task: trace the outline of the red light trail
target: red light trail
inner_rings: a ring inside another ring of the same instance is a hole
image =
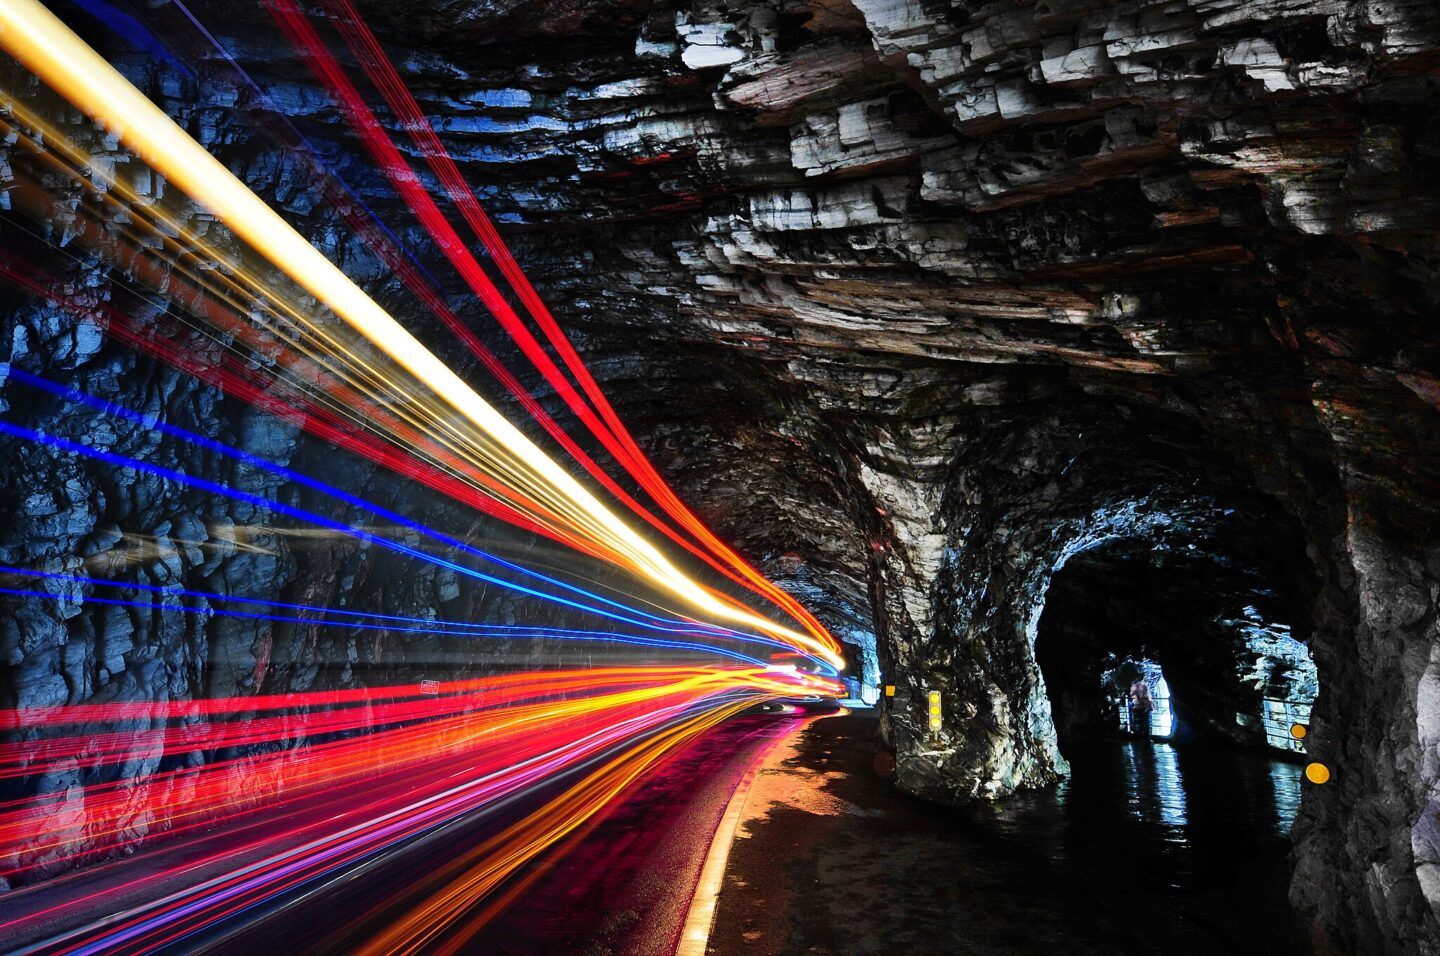
[[[256,755],[239,757],[0,804],[0,878],[21,879],[33,870],[74,864],[143,842],[142,826],[176,840],[194,840],[200,853],[218,823],[265,824],[243,847],[229,847],[212,862],[248,861],[233,873],[139,908],[117,923],[78,932],[85,944],[55,951],[87,952],[113,945],[152,945],[222,918],[239,905],[251,905],[575,768],[618,747],[602,771],[609,782],[574,788],[523,821],[528,838],[521,844],[503,835],[463,858],[471,874],[453,890],[472,900],[585,819],[659,757],[654,734],[673,744],[759,699],[831,690],[828,680],[762,670],[651,667],[515,674],[489,680],[441,684],[439,697],[429,697],[418,685],[305,695],[55,709],[39,715],[0,713],[5,726],[52,729],[100,720],[112,723],[194,721],[140,733],[138,745],[171,755],[193,749],[287,744]],[[48,737],[55,754],[104,753],[125,734]],[[44,913],[51,920],[93,905],[81,898]],[[365,728],[373,732],[330,740],[310,739]],[[256,712],[317,708],[254,720]],[[21,928],[15,921],[4,921],[0,933]]]
[[[711,553],[701,550],[627,495],[583,453],[576,457],[584,467],[641,518],[733,580],[776,603],[834,651],[839,648],[817,619],[725,545],[679,500],[633,440],[564,333],[511,254],[411,94],[349,0],[325,0],[332,19],[378,89],[485,248],[594,407],[587,404],[510,307],[430,197],[364,101],[293,0],[265,0],[268,9],[340,103],[367,147],[439,246],[525,354],[590,431],[663,510]]]
[[[0,415],[0,434],[91,468],[129,468],[196,500],[243,502],[284,533],[314,533],[362,543],[399,567],[441,569],[506,593],[531,620],[443,620],[115,579],[101,555],[61,555],[47,568],[0,568],[0,599],[253,622],[257,627],[322,629],[396,642],[426,636],[462,648],[447,674],[468,674],[469,657],[489,676],[195,699],[89,701],[0,711],[0,780],[15,794],[0,802],[0,877],[20,886],[88,865],[109,874],[119,909],[90,893],[0,920],[0,935],[26,934],[28,950],[73,953],[153,949],[184,939],[456,823],[524,805],[518,819],[496,816],[495,832],[443,865],[444,883],[368,944],[372,952],[450,951],[494,911],[479,905],[523,865],[581,826],[675,748],[735,713],[767,700],[842,695],[840,645],[814,616],[720,540],[680,500],[643,453],[501,238],[409,90],[349,0],[324,0],[332,22],[528,316],[518,313],[432,196],[294,0],[264,0],[275,21],[340,105],[371,156],[457,274],[583,430],[572,435],[459,316],[385,225],[361,212],[333,176],[318,175],[316,188],[376,256],[578,468],[579,479],[563,468],[35,0],[0,0],[0,46],[165,178],[168,196],[184,196],[213,215],[201,234],[174,203],[146,196],[33,104],[9,97],[1,123],[19,161],[9,207],[43,233],[58,208],[57,182],[84,198],[66,207],[67,243],[110,264],[109,297],[94,296],[11,250],[0,250],[0,278],[76,321],[98,324],[112,339],[438,496],[486,545],[370,503],[345,489],[14,368],[5,388],[23,387],[70,410],[267,474],[323,502],[306,508],[128,455],[86,435],[53,435]],[[686,571],[690,558],[799,623],[798,631]],[[535,646],[523,655],[488,657],[461,644],[484,635]],[[627,522],[627,512],[683,551],[677,562]],[[187,860],[182,868],[128,866],[121,854]],[[620,470],[612,476],[575,436],[591,436]],[[577,668],[569,648],[583,644],[601,663]],[[504,529],[520,561],[498,556]],[[254,664],[258,689],[272,636]]]

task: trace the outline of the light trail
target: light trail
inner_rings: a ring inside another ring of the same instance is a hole
[[[195,768],[147,778],[148,790],[164,792],[163,802],[147,806],[136,798],[132,785],[101,784],[86,788],[85,810],[78,820],[48,812],[55,797],[30,798],[7,803],[0,825],[0,845],[11,846],[22,835],[30,840],[26,856],[84,844],[81,855],[98,852],[90,844],[108,834],[122,837],[108,847],[129,845],[140,837],[125,837],[129,820],[141,815],[173,831],[178,820],[209,822],[254,804],[264,789],[267,762],[288,799],[318,788],[329,788],[350,779],[374,776],[382,769],[391,774],[451,751],[469,761],[492,761],[497,770],[550,727],[553,741],[565,736],[569,726],[579,739],[584,727],[607,734],[626,720],[642,718],[678,695],[691,702],[722,691],[797,693],[815,682],[785,682],[759,669],[725,671],[649,667],[596,669],[523,675],[512,685],[499,680],[475,692],[406,704],[369,702],[355,714],[301,713],[262,722],[253,720],[185,725],[174,736],[183,742],[189,734],[201,750],[290,741],[367,726],[358,719],[370,713],[373,725],[425,718],[427,722],[330,742],[313,743],[301,751],[215,761]],[[168,795],[179,783],[185,787],[187,799],[178,805]],[[0,876],[14,877],[31,867],[0,868]],[[88,735],[56,745],[83,747]],[[155,747],[166,742],[163,732],[156,732]],[[607,685],[631,688],[606,691]]]
[[[201,848],[216,822],[259,815],[267,833],[246,847],[231,847],[213,862],[257,859],[177,893],[167,894],[101,925],[67,933],[77,944],[60,952],[98,952],[117,945],[160,945],[255,904],[493,804],[624,743],[639,741],[673,721],[710,720],[767,696],[787,696],[821,688],[813,679],[756,670],[666,669],[643,667],[509,675],[457,693],[416,705],[414,686],[388,689],[397,700],[384,704],[373,694],[359,710],[412,717],[423,706],[450,713],[421,723],[249,758],[220,761],[135,781],[85,787],[84,815],[55,815],[43,799],[0,806],[0,846],[12,845],[20,833],[32,841],[25,854],[44,857],[49,865],[137,843],[142,837],[127,836],[139,818]],[[530,857],[503,843],[485,866],[489,879],[505,875]],[[204,734],[241,741],[261,732],[242,722],[211,721]],[[333,732],[335,718],[303,713],[290,718],[300,724],[312,719],[318,732]],[[0,856],[0,876],[14,877],[39,864],[7,865]],[[257,707],[256,698],[229,701],[239,714]],[[555,820],[556,806],[548,803],[531,821]],[[287,708],[286,697],[260,702],[259,709]],[[266,726],[276,742],[290,739],[288,730]],[[286,804],[266,804],[267,794],[284,792]],[[83,840],[87,848],[65,857],[65,848]],[[226,704],[211,701],[207,711],[223,716]],[[573,805],[562,815],[567,828],[576,822]],[[84,908],[89,901],[77,899],[56,909]],[[100,850],[89,846],[108,834],[112,840]],[[49,939],[43,944],[50,949],[66,940]],[[590,813],[604,801],[586,801]],[[0,933],[19,925],[5,920]]]
[[[336,433],[311,417],[303,416],[301,425],[343,446],[360,452],[401,473],[418,478],[522,527],[530,527],[587,553],[630,566],[630,562],[601,545],[598,551],[573,537],[556,531],[547,521],[534,525],[494,502],[468,497],[469,489],[461,489],[457,495],[443,477],[415,468],[409,459],[396,457],[361,441],[353,434]],[[98,193],[105,202],[113,202],[116,193],[129,197],[132,211],[158,219],[162,242],[173,242],[168,236],[177,235],[215,259],[225,258],[205,242],[189,233],[182,224],[162,214],[140,210],[138,199],[124,182],[113,175],[108,164],[96,162],[21,105],[12,103],[9,109],[42,133],[49,148],[62,150],[82,168],[88,168],[94,177],[104,180],[108,188]],[[124,317],[102,307],[110,319],[112,330],[117,328],[130,343],[225,389],[280,414],[273,397],[243,381],[237,383],[233,373],[188,361],[184,352],[171,349],[129,331]],[[0,266],[16,284],[41,291],[44,287],[33,277],[1,262]],[[238,265],[231,267],[237,276],[246,277],[259,296],[274,299],[275,293],[248,270]],[[252,340],[253,334],[247,324],[233,320],[224,323],[227,334],[244,340]],[[483,494],[494,495],[498,488],[484,476],[467,471],[466,477],[477,477],[484,485]],[[166,290],[174,294],[174,271],[166,273]],[[426,445],[429,439],[412,434],[411,445]],[[145,260],[132,258],[125,260],[130,267],[145,266]],[[343,395],[338,397],[338,408],[348,408]],[[290,310],[293,319],[303,323],[303,317]],[[734,603],[732,599],[715,591],[721,599]],[[448,468],[457,467],[451,459]],[[262,344],[261,351],[271,351]],[[382,420],[389,416],[377,414]]]
[[[188,271],[176,261],[159,270],[146,257],[147,245],[137,240],[133,255],[118,255],[122,265],[144,276],[158,276],[154,287],[197,308],[231,343],[214,339],[223,356],[219,368],[156,339],[154,332],[139,329],[123,314],[103,304],[72,307],[63,295],[60,302],[79,314],[97,313],[107,320],[111,332],[137,348],[289,421],[299,418],[301,426],[338,445],[356,451],[408,477],[417,478],[449,495],[517,526],[540,533],[600,559],[628,565],[626,559],[604,545],[567,531],[560,517],[457,457],[467,454],[443,433],[448,424],[423,406],[398,408],[342,367],[308,368],[306,358],[322,359],[313,345],[300,354],[280,345],[285,329],[269,327],[278,338],[267,340],[243,317],[247,312],[236,303],[227,312],[222,291],[216,300],[205,296],[209,289],[186,289],[175,273]],[[106,203],[114,203],[116,194],[126,197],[137,218],[154,218],[162,244],[178,246],[175,236],[221,263],[226,257],[169,216],[138,211],[139,198],[102,163],[97,162],[17,103],[8,107],[40,133],[46,145],[45,157],[58,150],[106,184],[98,194]],[[289,384],[282,392],[300,400],[291,408],[265,388],[256,369],[236,364],[230,354],[236,340],[321,392],[329,407],[316,404],[312,395]],[[41,295],[54,295],[42,272],[0,254],[0,270],[12,283]],[[274,302],[279,294],[239,263],[228,263],[238,282],[243,279],[260,299]],[[383,425],[380,437],[433,462],[443,474],[428,469],[411,457],[359,433],[355,426],[372,430]],[[18,206],[26,206],[30,191],[19,188],[10,191]],[[88,186],[75,169],[57,165],[57,170]],[[338,354],[344,350],[329,337],[319,347]],[[291,309],[292,326],[307,321]],[[374,380],[375,374],[362,370],[361,378]],[[32,211],[43,219],[41,207]]]
[[[0,0],[0,46],[81,110],[108,128],[144,161],[163,173],[179,188],[206,207],[253,248],[443,400],[495,444],[500,459],[541,486],[554,507],[628,557],[655,583],[707,614],[758,629],[806,647],[838,668],[845,664],[834,646],[721,600],[689,578],[546,455],[283,220],[36,0]]]
[[[737,575],[733,569],[744,562],[684,509],[682,521],[710,550],[699,547],[652,514],[615,482],[556,422],[436,293],[437,282],[345,182],[319,159],[301,134],[273,105],[258,125],[272,141],[286,149],[296,150],[315,176],[327,201],[367,240],[367,244],[441,322],[521,404],[529,415],[591,476],[644,521],[735,582],[774,601],[823,640],[829,633],[796,601],[745,565]],[[436,169],[445,179],[448,193],[461,204],[468,223],[484,222],[482,239],[532,313],[540,300],[467,188],[456,192],[453,164],[441,148]],[[659,482],[667,510],[684,507],[659,477],[608,406],[586,371],[581,381],[588,395],[599,399],[599,409],[633,451],[635,459],[616,450],[603,429],[597,435],[641,484]],[[261,102],[270,103],[268,95],[221,43],[185,5],[175,0],[175,6]],[[414,106],[408,91],[400,83],[400,96],[391,103],[412,131],[430,133],[428,123],[401,111]],[[567,365],[572,367],[579,360],[563,337],[559,344]],[[437,154],[427,139],[416,139],[421,151],[433,165]],[[545,310],[546,334],[553,339],[553,320]],[[391,69],[382,52],[376,61],[383,69]],[[711,552],[722,554],[726,563],[718,562]],[[357,18],[356,29],[367,29]],[[354,211],[358,204],[368,215]]]
[[[0,132],[27,163],[7,197],[43,231],[56,206],[53,183],[70,181],[84,201],[67,205],[66,240],[117,267],[110,286],[132,296],[137,308],[66,292],[57,276],[0,249],[0,276],[58,309],[101,325],[116,340],[445,498],[467,517],[502,520],[595,570],[593,577],[494,546],[478,533],[424,522],[303,472],[13,366],[0,368],[0,383],[106,423],[149,447],[174,444],[180,461],[222,461],[285,490],[262,494],[130,454],[79,432],[55,434],[0,416],[0,434],[84,469],[126,468],[194,500],[234,502],[297,524],[273,533],[356,543],[367,567],[442,569],[503,595],[503,617],[473,621],[326,606],[311,592],[289,601],[113,576],[123,553],[53,555],[42,568],[0,566],[0,594],[15,600],[99,606],[136,617],[168,615],[196,635],[212,620],[255,630],[253,684],[261,688],[275,631],[368,640],[430,638],[447,649],[469,640],[492,677],[325,689],[247,696],[94,703],[0,711],[0,783],[21,782],[0,805],[0,877],[19,885],[130,853],[149,865],[116,864],[88,871],[123,904],[100,890],[0,918],[0,940],[28,934],[17,952],[147,951],[188,939],[462,825],[495,818],[491,832],[438,870],[406,916],[366,942],[370,952],[456,951],[505,899],[490,899],[518,869],[573,833],[678,746],[757,701],[842,694],[840,645],[810,613],[726,546],[676,497],[635,442],[495,230],[410,93],[348,0],[324,0],[344,38],[539,331],[535,335],[444,216],[294,0],[265,2],[341,104],[385,173],[475,295],[632,485],[624,486],[594,460],[446,303],[434,278],[372,212],[312,155],[319,191],[400,280],[584,472],[574,478],[36,0],[0,0],[0,46],[166,179],[167,201],[141,194],[108,156],[97,156],[13,97],[0,109]],[[582,482],[585,478],[677,546],[799,623],[798,631],[697,580]],[[536,668],[483,650],[482,640],[515,642],[563,661],[579,656],[550,647],[583,644],[600,666]],[[191,227],[173,195],[206,207],[246,248],[232,250],[222,229]],[[184,6],[178,8],[253,89],[260,89]],[[161,48],[139,21],[124,21],[126,34]],[[557,616],[512,620],[513,602]],[[159,296],[171,306],[162,317],[150,305]]]
[[[416,532],[449,550],[455,550],[583,599],[604,604],[604,608],[509,581],[389,539],[361,528],[341,523],[312,512],[160,466],[52,436],[47,436],[0,421],[0,433],[9,434],[122,466],[129,467],[288,516],[414,558],[530,596],[645,629],[742,641],[770,647],[791,645],[682,618],[657,616],[506,560],[301,473],[211,439],[46,380],[14,367],[8,375],[17,381],[124,420],[315,489],[383,520]]]
[[[158,611],[171,611],[206,617],[222,617],[246,620],[343,628],[349,631],[373,631],[404,636],[419,635],[499,639],[519,637],[646,647],[669,651],[689,651],[767,667],[766,662],[756,657],[720,646],[692,641],[668,640],[625,633],[537,627],[504,628],[497,625],[492,632],[477,632],[472,627],[400,627],[379,624],[328,621],[324,619],[234,611],[210,607],[199,608],[186,605],[90,596],[83,598],[83,603]],[[70,598],[45,591],[0,587],[0,595],[69,602]]]
[[[584,467],[635,513],[726,576],[782,607],[824,645],[839,648],[817,619],[720,541],[676,496],[636,444],[484,212],[410,92],[349,0],[325,0],[325,5],[348,44],[466,220],[594,407],[586,403],[525,327],[429,197],[370,110],[292,0],[267,0],[267,7],[346,111],[361,138],[448,258],[570,408],[647,493],[703,547],[679,535],[619,488],[586,456],[571,450]]]
[[[607,762],[546,807],[543,813],[535,814],[449,862],[441,874],[442,887],[358,948],[356,956],[380,956],[427,953],[448,954],[465,951],[466,942],[482,927],[494,911],[476,911],[477,904],[500,885],[506,877],[582,825],[670,752],[748,706],[750,701],[741,701],[692,716],[658,733]]]
[[[318,615],[365,619],[366,623],[373,621],[391,622],[441,628],[437,633],[563,633],[568,633],[565,629],[545,626],[503,625],[386,614],[277,601],[182,588],[171,585],[147,585],[135,582],[104,579],[0,565],[0,577],[7,574],[20,577],[134,590],[175,598],[187,597],[309,612]],[[680,627],[676,632],[710,637],[724,636],[709,628],[697,626],[689,630]],[[785,643],[736,634],[739,639],[747,639],[770,646],[789,647]],[[350,625],[348,621],[322,621],[340,626]],[[576,630],[574,634],[583,635],[606,633]]]
[[[608,610],[518,584],[375,534],[362,528],[349,526],[317,514],[254,494],[230,488],[209,480],[115,453],[88,446],[66,439],[50,436],[0,420],[0,433],[45,445],[76,455],[150,474],[165,480],[266,509],[278,514],[294,517],[400,554],[419,559],[469,577],[532,597],[635,626],[655,630],[672,631],[690,626],[695,622],[675,621],[667,624]],[[613,606],[625,606],[496,558],[490,558],[495,562],[572,591],[581,591],[588,597]],[[484,555],[477,550],[459,543],[455,545],[473,554]]]
[[[489,682],[467,692],[429,694],[397,702],[375,694],[346,707],[333,704],[313,712],[276,714],[266,717],[257,717],[257,710],[293,710],[294,704],[251,707],[256,698],[228,699],[228,710],[210,711],[211,715],[245,717],[240,721],[190,722],[178,726],[118,731],[0,743],[0,777],[13,777],[23,772],[44,773],[70,766],[99,766],[129,759],[129,750],[161,748],[168,755],[293,741],[333,734],[473,714],[476,708],[516,707],[532,698],[567,691],[595,692],[610,682],[637,683],[636,669],[589,669],[579,672],[553,672],[558,676],[542,681],[533,676],[507,688],[505,681]],[[0,720],[29,728],[63,726],[74,721],[67,716],[62,723],[21,714],[0,712]],[[659,667],[644,672],[650,682],[691,671]],[[122,710],[116,719],[126,723],[156,718]],[[392,694],[419,694],[418,684],[390,690]],[[506,720],[520,712],[506,712]]]
[[[630,562],[599,544],[592,545],[556,530],[544,511],[538,523],[532,523],[500,502],[470,497],[470,489],[462,488],[458,493],[441,477],[416,467],[405,457],[397,457],[371,445],[360,436],[335,432],[328,426],[305,415],[301,420],[302,426],[344,446],[358,451],[397,471],[420,479],[505,520],[546,534],[586,553],[630,566]],[[145,207],[125,182],[112,174],[109,164],[97,162],[66,140],[64,136],[19,104],[11,103],[10,110],[42,133],[49,148],[63,150],[81,168],[89,168],[92,177],[105,181],[107,188],[98,192],[98,196],[107,203],[114,203],[116,193],[128,198],[131,211],[140,216],[155,218],[162,227],[159,233],[162,243],[173,244],[172,236],[178,236],[213,259],[223,261],[225,257],[204,241],[189,233],[183,224]],[[185,355],[130,332],[123,316],[117,317],[111,314],[111,323],[135,346],[182,367],[201,378],[280,414],[284,411],[275,409],[275,399],[262,390],[237,379],[235,372],[209,368],[200,363],[188,362]],[[460,468],[462,477],[480,482],[482,495],[506,497],[506,489],[497,486],[484,475],[467,470],[452,459],[447,459],[444,466],[452,470]],[[275,296],[266,283],[241,266],[232,266],[233,271],[255,288],[255,294],[273,301]],[[245,340],[254,340],[248,324],[212,314],[211,318],[221,320],[228,335]],[[722,571],[728,571],[687,541],[674,535],[667,525],[656,524],[675,539]],[[30,287],[39,285],[34,279],[5,266],[13,282]],[[166,292],[175,295],[174,269],[185,270],[177,262],[165,273]],[[412,432],[409,440],[412,447],[425,448],[433,435],[418,435]],[[621,492],[622,500],[653,523],[653,517]],[[146,267],[146,260],[128,256],[125,261],[129,268]],[[334,407],[347,411],[351,405],[344,395],[338,395]],[[718,592],[712,592],[720,599],[738,607],[732,599]],[[304,318],[290,310],[292,319],[304,326]],[[383,421],[390,417],[384,413],[372,412]],[[433,420],[442,427],[447,422],[441,417]],[[337,347],[333,341],[327,339],[333,352]],[[12,194],[24,195],[23,190],[12,190]],[[138,243],[138,250],[143,251],[146,244]],[[270,352],[265,346],[259,346],[262,352]],[[525,393],[512,388],[523,398]],[[239,377],[247,377],[243,369]],[[516,504],[527,505],[522,499]],[[333,384],[326,389],[333,392]],[[72,172],[62,167],[61,172]],[[730,572],[732,579],[740,581]]]

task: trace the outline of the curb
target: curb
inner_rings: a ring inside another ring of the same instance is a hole
[[[706,956],[710,934],[713,927],[719,896],[731,849],[754,780],[775,750],[810,723],[804,720],[790,733],[776,738],[751,765],[731,796],[709,848],[674,956]]]

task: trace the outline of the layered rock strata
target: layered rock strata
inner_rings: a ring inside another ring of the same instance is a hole
[[[1035,642],[1052,577],[1119,547],[1162,587],[1192,550],[1259,576],[1319,669],[1309,753],[1334,769],[1333,783],[1307,792],[1299,824],[1293,900],[1318,938],[1335,951],[1435,952],[1440,945],[1440,657],[1436,602],[1440,587],[1440,360],[1435,331],[1440,10],[1427,0],[1209,0],[941,3],[900,0],[661,4],[449,1],[422,5],[361,4],[489,208],[663,470],[713,523],[771,571],[831,600],[836,627],[871,621],[885,680],[901,689],[883,716],[905,789],[937,799],[998,798],[1065,773]],[[279,108],[422,251],[429,249],[361,157],[342,119],[254,8],[218,1],[202,13],[271,95],[269,105],[240,90],[220,60],[188,79],[101,36],[128,70],[254,186],[382,296],[399,292],[243,119]],[[156,566],[156,576],[255,576],[252,585],[342,594],[364,583],[309,559],[187,552],[182,544],[238,515],[182,515],[154,490],[68,474],[53,457],[31,455],[13,473],[4,552],[12,564],[116,547],[116,533],[145,535],[181,556]],[[223,679],[192,626],[142,620],[129,635],[88,608],[69,619],[7,611],[2,620],[12,699],[28,704],[170,688],[176,694],[250,685],[241,676],[295,651],[250,633],[204,640],[235,649]],[[7,311],[11,357],[73,372],[97,390],[300,459],[318,452],[144,363],[119,357],[36,304]],[[936,688],[951,702],[939,745],[923,732],[922,692]],[[18,408],[64,429],[68,411]],[[441,603],[417,583],[414,608]]]

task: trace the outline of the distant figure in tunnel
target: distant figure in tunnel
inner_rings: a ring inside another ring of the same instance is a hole
[[[1128,693],[1128,703],[1130,714],[1129,726],[1132,734],[1148,736],[1150,727],[1149,718],[1154,707],[1148,684],[1142,673],[1131,683]]]

